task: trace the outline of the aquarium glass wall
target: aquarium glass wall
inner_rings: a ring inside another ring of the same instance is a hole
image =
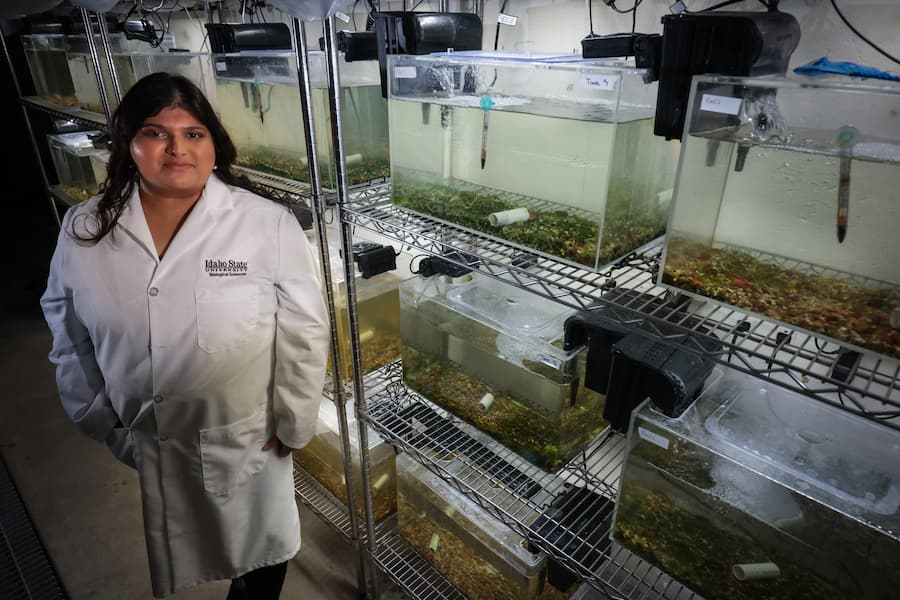
[[[399,288],[404,278],[399,269],[378,274],[367,278],[357,275],[355,282],[359,349],[364,374],[401,358]],[[352,376],[352,367],[348,305],[344,266],[341,257],[340,231],[330,226],[327,230],[336,313],[339,356],[343,377],[349,380]],[[409,256],[402,253],[395,259],[400,267],[409,261]],[[354,244],[366,244],[367,240],[354,237]],[[327,368],[331,373],[331,360]]]
[[[694,77],[677,184],[667,240],[662,282],[678,289],[717,300],[831,338],[837,343],[900,357],[900,204],[896,200],[900,177],[900,84],[874,80],[793,77],[756,78]]]
[[[309,176],[295,54],[288,52],[255,52],[214,56],[217,107],[238,148],[237,165],[307,183]],[[389,169],[386,101],[381,97],[377,61],[347,63],[341,59],[343,128],[349,183],[356,184],[387,176]],[[317,154],[323,186],[334,189],[333,157],[327,85],[323,52],[311,52],[309,59],[311,75],[313,119],[317,125],[316,136]]]
[[[622,63],[575,60],[515,58],[501,54],[459,52],[442,55],[389,57],[391,171],[394,204],[592,269],[602,267],[664,233],[679,146],[652,135],[657,85],[643,83],[643,71]]]
[[[713,382],[679,419],[666,418],[648,404],[634,413],[613,531],[614,539],[707,598],[735,600],[766,598],[816,599],[820,598],[883,599],[895,596],[900,580],[900,452],[896,431],[736,371],[725,370],[714,373]]]
[[[336,407],[331,401],[323,400],[320,406],[316,434],[307,446],[293,452],[294,460],[343,504],[347,505],[348,499],[339,426]],[[370,427],[368,433],[369,472],[375,520],[380,520],[396,511],[396,488],[395,451]],[[350,441],[355,505],[360,516],[364,516],[363,484],[361,474],[359,437],[353,402],[349,401],[346,406],[349,437]]]
[[[76,200],[83,201],[98,193],[100,181],[96,180],[91,156],[106,151],[95,148],[87,132],[74,132],[76,133],[52,134],[47,136],[48,143],[51,155],[58,178],[63,191],[68,195]]]
[[[35,34],[21,36],[26,59],[35,87],[36,95],[43,99],[62,106],[74,106],[78,104],[73,82],[69,72],[66,50],[66,36],[59,34]]]
[[[121,33],[109,34],[110,49],[112,54],[121,93],[126,93],[136,81],[150,72],[165,71],[185,75],[205,89],[201,71],[197,68],[182,68],[190,60],[186,57],[197,56],[186,53],[172,53],[168,51],[174,47],[174,37],[168,33],[157,48],[152,47],[146,42],[135,40],[129,40]],[[76,104],[85,110],[103,114],[103,108],[93,63],[86,34],[66,36],[66,51],[69,73],[72,80],[77,100]],[[102,38],[95,33],[95,42],[107,91],[111,109],[115,109],[117,105],[112,88],[112,83],[107,62],[102,49]]]
[[[584,387],[584,348],[568,351],[562,349],[564,319],[572,312],[560,304],[487,277],[471,274],[460,281],[438,276],[406,280],[400,287],[401,332],[403,344],[403,378],[407,385],[432,401],[484,431],[526,459],[549,471],[556,471],[604,429],[602,414],[605,397]]]
[[[468,598],[499,600],[567,599],[574,590],[560,591],[546,581],[546,559],[542,554],[529,552],[522,536],[491,516],[421,464],[401,453],[397,458],[397,488],[398,522],[400,535]],[[500,505],[509,501],[495,490],[484,490]],[[453,471],[463,466],[451,460],[445,461],[444,468]]]

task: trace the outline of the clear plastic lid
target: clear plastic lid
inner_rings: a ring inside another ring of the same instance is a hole
[[[53,134],[49,134],[47,137],[51,144],[67,152],[80,156],[86,156],[102,152],[102,149],[95,148],[89,135],[96,132],[71,132],[73,133]]]
[[[706,429],[716,438],[740,452],[747,452],[805,484],[806,491],[815,490],[814,496],[830,495],[868,512],[891,516],[900,510],[900,445],[895,431],[780,387],[748,377],[729,377],[709,392],[722,405],[705,420]]]
[[[328,399],[323,399],[318,413],[317,434],[331,433],[340,438],[340,431],[336,405]],[[358,454],[360,447],[355,408],[353,400],[348,400],[346,404],[347,418],[349,430],[349,440],[353,450]],[[382,437],[372,428],[368,426],[367,431],[369,451],[385,443]]]
[[[564,321],[573,311],[563,305],[488,277],[475,276],[471,282],[450,290],[447,295],[448,301],[463,313],[495,328],[516,336],[534,337],[546,340],[552,340],[562,335]]]

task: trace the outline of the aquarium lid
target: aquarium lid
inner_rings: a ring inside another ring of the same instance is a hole
[[[83,156],[103,151],[94,147],[93,142],[90,136],[97,132],[90,132],[77,132],[54,134],[48,134],[47,137],[51,144],[63,148],[67,151]]]
[[[320,405],[316,430],[317,434],[330,432],[339,437],[340,433],[336,404],[327,398],[323,398]],[[352,449],[358,453],[360,448],[358,429],[354,401],[348,400],[346,405],[349,439]],[[367,429],[367,438],[368,448],[370,452],[375,448],[385,444],[384,440],[370,425]]]
[[[794,392],[749,376],[730,374],[704,393],[705,401],[721,405],[705,420],[705,428],[737,460],[748,454],[795,479],[800,493],[819,499],[824,496],[839,499],[863,511],[883,515],[895,515],[900,509],[900,448],[895,431]]]
[[[565,319],[574,311],[568,307],[494,279],[475,274],[469,283],[450,289],[446,296],[450,305],[460,312],[494,328],[516,337],[522,337],[549,342],[563,336]]]

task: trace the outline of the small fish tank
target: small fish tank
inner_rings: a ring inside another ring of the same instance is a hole
[[[647,403],[633,415],[613,530],[613,539],[709,599],[808,598],[894,598],[900,582],[900,445],[894,430],[745,374],[719,367],[697,402],[678,419],[667,418]]]
[[[400,285],[400,323],[403,346],[403,379],[410,388],[481,430],[540,468],[554,473],[596,437],[606,426],[603,416],[605,396],[584,387],[586,351],[583,346],[570,351],[563,350],[564,320],[573,312],[562,305],[477,273],[454,279],[442,275],[409,279]]]
[[[900,207],[894,199],[900,186],[900,84],[872,79],[791,76],[756,78],[701,76],[693,80],[675,195],[668,227],[661,283],[679,291],[710,298],[824,337],[839,345],[900,358],[900,236]]]
[[[99,193],[99,183],[96,179],[91,157],[104,151],[94,147],[88,132],[72,132],[74,133],[51,134],[47,136],[51,156],[62,190],[71,197],[79,201],[83,201]]]
[[[422,56],[391,56],[389,62],[391,173],[395,205],[469,229],[590,269],[597,269],[650,242],[664,232],[680,144],[653,135],[657,86],[643,83],[644,71],[624,61],[585,60],[578,57],[533,57],[505,53],[457,52]]]
[[[309,175],[295,54],[289,51],[255,51],[214,55],[217,107],[238,149],[237,165],[301,182],[309,182]],[[345,61],[342,53],[339,66],[342,86],[343,129],[348,180],[350,184],[360,184],[387,177],[389,173],[387,114],[387,105],[380,92],[380,79],[377,61]],[[309,57],[313,119],[316,124],[316,144],[322,186],[329,189],[335,189],[334,160],[324,52],[312,51]]]
[[[293,451],[294,461],[324,487],[339,501],[346,506],[348,502],[346,480],[336,405],[327,399],[321,402],[315,435],[306,447]],[[370,465],[370,481],[375,521],[379,521],[396,512],[396,482],[395,451],[370,427],[368,433],[368,449]],[[364,516],[363,486],[360,461],[360,446],[354,405],[352,400],[346,403],[351,453],[355,505],[360,516]]]
[[[367,373],[401,358],[400,313],[399,289],[404,277],[401,268],[364,278],[357,267],[355,281],[357,314],[360,351],[363,373]],[[342,374],[347,381],[353,377],[347,293],[343,263],[341,259],[340,232],[335,228],[327,229],[337,322],[337,338]],[[354,245],[358,246],[373,243],[355,237]],[[401,253],[396,259],[398,266],[403,264],[405,255]],[[327,368],[330,375],[332,369],[330,359]]]
[[[162,71],[184,75],[199,85],[206,93],[209,89],[206,80],[210,70],[208,55],[183,52],[171,52],[175,45],[174,37],[169,33],[164,36],[157,47],[152,47],[147,41],[129,40],[122,33],[111,33],[108,37],[121,93],[125,94],[140,78],[153,72]],[[87,37],[82,34],[66,36],[68,65],[79,107],[88,111],[103,114],[103,107]],[[100,35],[95,35],[95,43],[98,50],[102,73],[107,89],[111,111],[117,106],[112,89],[112,82],[105,56],[102,51],[102,41]]]
[[[27,34],[21,36],[22,42],[27,64],[35,87],[35,92],[38,97],[64,107],[76,106],[78,102],[67,62],[66,36],[62,34]]]
[[[577,587],[567,591],[559,591],[547,581],[547,560],[543,554],[529,552],[524,538],[507,526],[493,517],[434,473],[402,452],[397,457],[397,507],[399,532],[402,538],[449,580],[459,591],[469,598],[500,600],[550,599],[561,600],[570,597]],[[490,493],[493,501],[502,504],[510,501],[494,488],[483,492]],[[465,467],[450,458],[443,466],[452,472]]]

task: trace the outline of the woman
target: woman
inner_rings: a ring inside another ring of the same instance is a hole
[[[304,446],[313,435],[324,377],[329,333],[320,282],[306,236],[288,210],[246,189],[246,182],[230,171],[237,152],[202,91],[183,77],[158,72],[139,80],[125,96],[113,117],[108,180],[103,194],[66,213],[41,306],[54,337],[50,360],[57,365],[57,382],[64,409],[83,432],[108,444],[119,460],[138,468],[153,591],[157,598],[208,580],[243,577],[231,586],[234,598],[239,587],[251,598],[278,598],[288,561],[299,549],[300,533],[293,487],[291,449]]]

